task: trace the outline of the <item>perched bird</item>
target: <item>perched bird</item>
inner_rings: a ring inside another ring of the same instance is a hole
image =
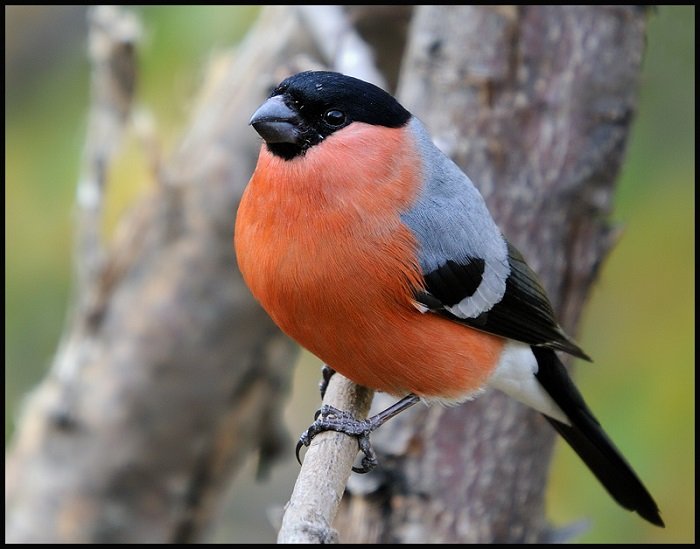
[[[656,503],[594,417],[557,356],[556,350],[591,360],[560,328],[545,292],[519,252],[503,237],[471,179],[434,145],[425,127],[389,94],[372,84],[334,72],[310,71],[294,75],[281,82],[249,121],[264,140],[255,170],[241,200],[235,227],[235,247],[240,271],[254,296],[284,333],[355,383],[405,398],[370,420],[360,421],[328,407],[301,440],[305,444],[319,431],[331,429],[358,436],[366,470],[375,463],[367,436],[377,425],[418,401],[457,403],[477,396],[486,386],[498,389],[540,412],[575,450],[618,503],[656,525],[664,526]]]

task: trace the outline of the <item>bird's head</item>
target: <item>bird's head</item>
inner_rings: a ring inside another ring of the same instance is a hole
[[[305,71],[287,78],[274,89],[270,96],[255,112],[249,122],[265,141],[270,152],[288,161],[304,155],[308,149],[321,143],[330,136],[355,122],[395,128],[405,125],[411,117],[410,113],[399,104],[393,96],[373,84],[335,72],[319,71]]]

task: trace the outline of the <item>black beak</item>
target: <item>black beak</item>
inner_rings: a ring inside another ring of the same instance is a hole
[[[285,104],[283,97],[278,95],[270,98],[258,108],[252,116],[249,123],[267,143],[285,143],[298,144],[301,139],[301,132],[299,128],[300,119],[297,112],[296,112]]]

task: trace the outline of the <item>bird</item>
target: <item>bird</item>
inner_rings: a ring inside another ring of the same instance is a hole
[[[394,406],[366,420],[357,420],[345,412],[324,405],[312,425],[301,438],[297,450],[319,432],[330,429],[356,436],[365,457],[360,473],[377,465],[369,440],[369,433],[398,413],[420,401],[453,405],[478,397],[486,388],[495,388],[541,413],[582,459],[616,502],[656,526],[664,526],[657,504],[624,457],[609,438],[575,386],[557,353],[564,352],[584,360],[591,359],[559,325],[545,290],[519,251],[503,236],[472,180],[434,144],[425,125],[384,89],[359,79],[332,71],[304,71],[284,79],[253,114],[249,123],[262,139],[257,165],[239,203],[234,231],[234,246],[239,269],[249,290],[281,330],[336,371],[358,384],[402,398]]]

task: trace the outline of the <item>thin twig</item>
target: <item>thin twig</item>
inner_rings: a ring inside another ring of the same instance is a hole
[[[341,433],[329,431],[317,435],[313,440],[306,454],[290,500],[286,508],[278,536],[278,543],[330,543],[337,542],[337,534],[331,526],[343,494],[355,458],[358,452],[358,445],[355,439]],[[359,419],[365,418],[369,409],[374,392],[366,388],[356,385],[337,373],[331,379],[324,399],[324,403],[349,412]]]

